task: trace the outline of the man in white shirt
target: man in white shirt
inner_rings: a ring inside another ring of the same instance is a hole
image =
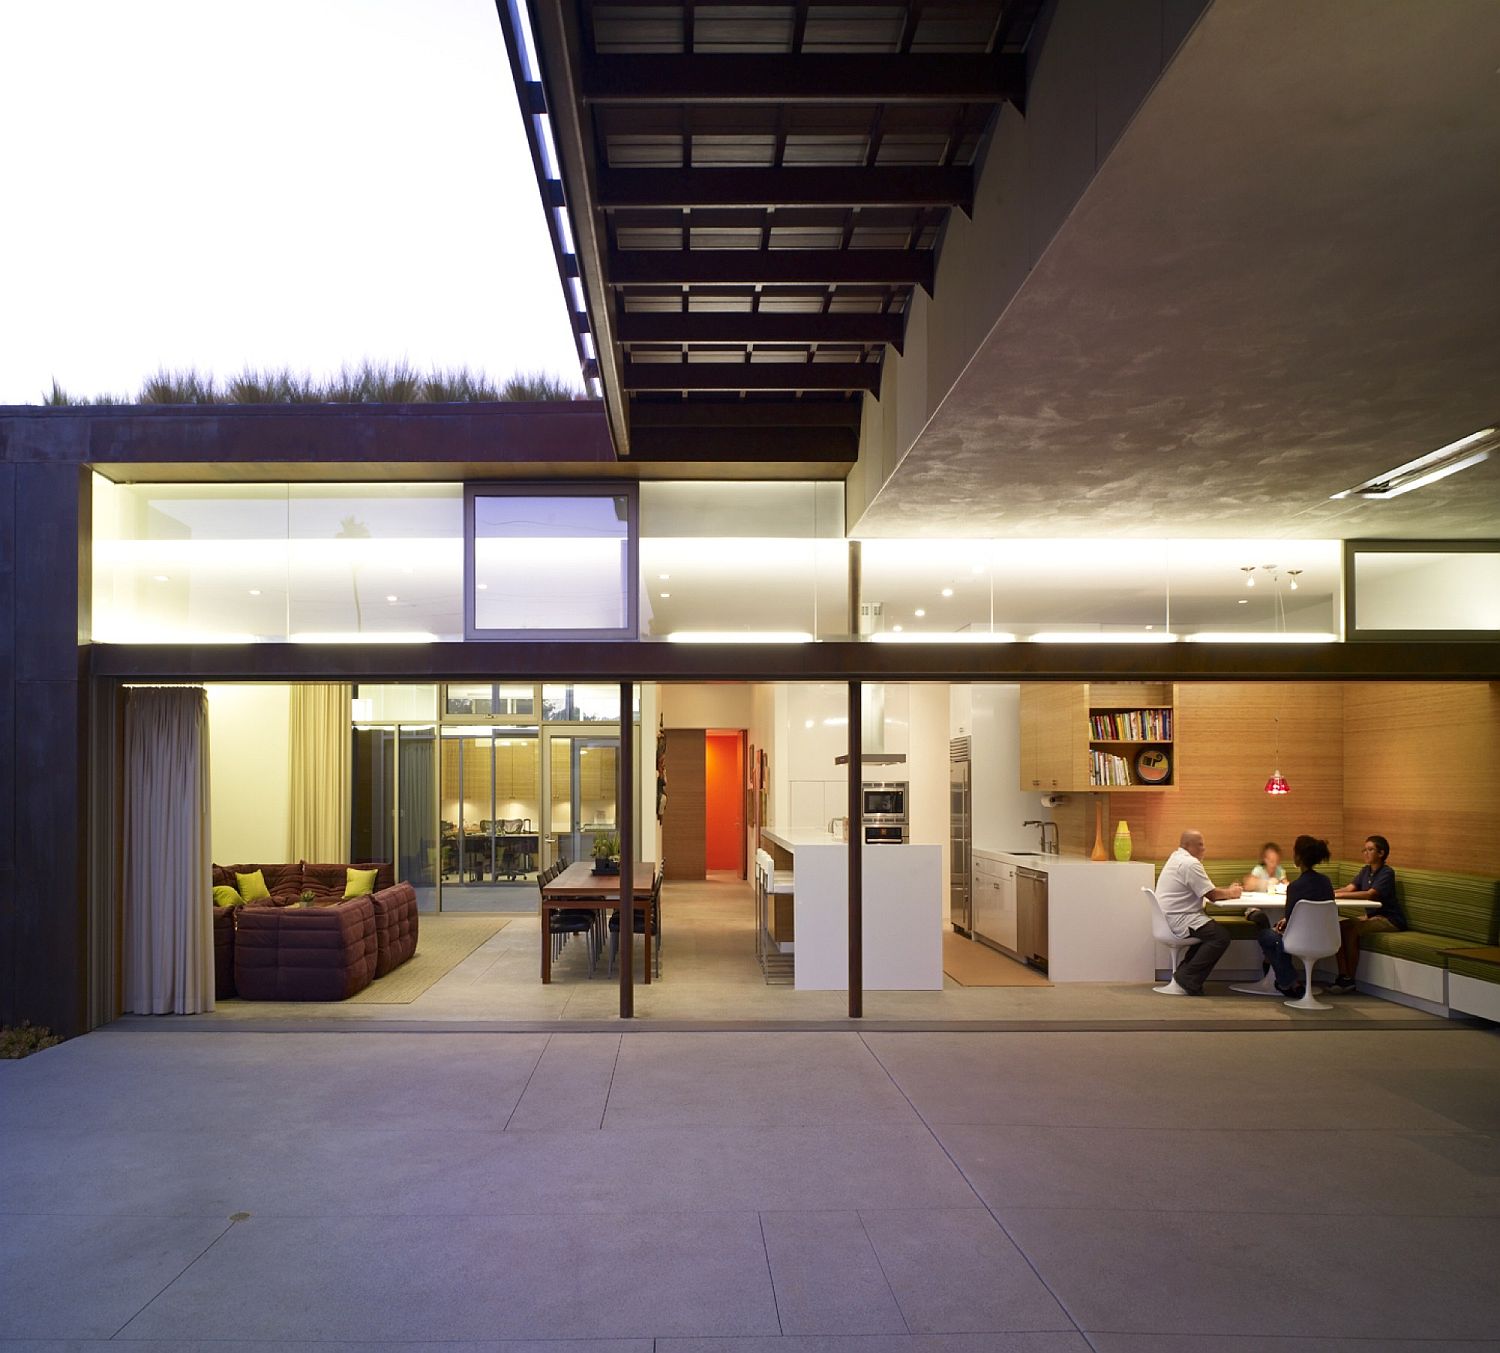
[[[1204,902],[1239,899],[1242,891],[1239,883],[1223,889],[1215,887],[1201,863],[1206,849],[1201,831],[1190,829],[1181,834],[1179,847],[1163,866],[1156,887],[1157,900],[1171,930],[1179,937],[1195,936],[1199,943],[1184,951],[1174,976],[1177,983],[1190,995],[1202,996],[1205,979],[1229,946],[1230,935],[1227,929],[1203,912]]]

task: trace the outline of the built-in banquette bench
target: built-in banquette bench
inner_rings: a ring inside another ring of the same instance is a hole
[[[1398,891],[1410,928],[1401,932],[1375,932],[1363,937],[1357,977],[1361,990],[1437,1014],[1462,1013],[1500,1020],[1500,989],[1500,963],[1475,954],[1451,954],[1455,951],[1494,948],[1500,940],[1500,880],[1459,873],[1397,867]],[[1232,978],[1260,972],[1261,960],[1254,926],[1240,911],[1224,912],[1210,904],[1207,909],[1229,931],[1233,942],[1215,975]],[[1204,866],[1217,887],[1241,881],[1255,867],[1256,860],[1206,860]],[[1332,861],[1320,868],[1338,888],[1352,882],[1362,866],[1356,862]],[[1364,907],[1340,907],[1341,914],[1363,916]],[[1288,865],[1288,877],[1295,877],[1294,867]],[[1466,980],[1451,981],[1454,972]]]

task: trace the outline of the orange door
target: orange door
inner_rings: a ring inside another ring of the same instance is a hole
[[[706,868],[711,871],[730,871],[744,875],[743,771],[743,735],[738,732],[726,733],[708,732],[705,737],[705,842]]]

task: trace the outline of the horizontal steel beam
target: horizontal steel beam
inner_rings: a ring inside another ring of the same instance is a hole
[[[606,169],[598,171],[595,198],[600,208],[779,206],[908,207],[972,207],[973,173],[968,167],[901,166],[895,167],[756,168],[752,169]]]
[[[585,103],[621,105],[658,104],[996,104],[1025,96],[1025,58],[1019,54],[950,53],[946,54],[639,54],[594,56],[584,62],[581,83]]]
[[[1016,643],[996,645],[886,644],[852,641],[794,644],[688,644],[653,642],[555,642],[537,641],[406,644],[91,645],[83,650],[91,675],[127,680],[295,680],[340,681],[505,679],[803,681],[858,678],[884,681],[1157,680],[1403,680],[1493,680],[1500,677],[1500,643],[1338,643],[1314,645],[1206,644],[1109,645]]]
[[[618,341],[629,343],[788,343],[792,344],[833,343],[889,344],[901,350],[904,318],[899,314],[847,312],[819,313],[704,312],[626,312],[617,315],[615,333]]]
[[[665,250],[613,250],[608,257],[608,282],[613,285],[827,285],[850,284],[917,286],[932,291],[935,258],[930,250],[822,249],[736,250],[727,249]]]
[[[858,431],[852,428],[807,426],[671,427],[631,424],[631,450],[628,460],[633,463],[648,461],[682,463],[741,461],[761,463],[812,462],[852,464],[858,457]]]
[[[635,400],[631,402],[631,426],[638,430],[645,427],[682,428],[733,428],[737,427],[778,428],[802,427],[835,428],[857,431],[861,420],[861,405],[858,399],[775,401],[746,402],[735,397],[721,400],[705,399],[681,400]]]
[[[877,363],[737,362],[733,363],[629,362],[623,366],[623,387],[628,391],[862,390],[878,394],[881,369]]]

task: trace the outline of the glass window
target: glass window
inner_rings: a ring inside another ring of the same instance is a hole
[[[542,631],[557,637],[633,637],[634,497],[629,493],[554,488],[541,492],[472,488],[472,632],[475,637],[509,636]]]
[[[543,690],[543,702],[544,718],[551,721],[586,722],[618,722],[620,714],[619,693],[618,685],[544,685]]]
[[[843,486],[835,483],[697,482],[654,482],[640,485],[641,518],[640,625],[642,638],[678,640],[722,636],[727,642],[773,636],[832,638],[848,635],[848,547],[844,537]]]
[[[1452,542],[1432,543],[1433,548],[1380,549],[1351,544],[1353,608],[1350,627],[1354,632],[1480,634],[1487,638],[1500,628],[1500,548],[1483,541],[1471,549],[1455,549]]]

